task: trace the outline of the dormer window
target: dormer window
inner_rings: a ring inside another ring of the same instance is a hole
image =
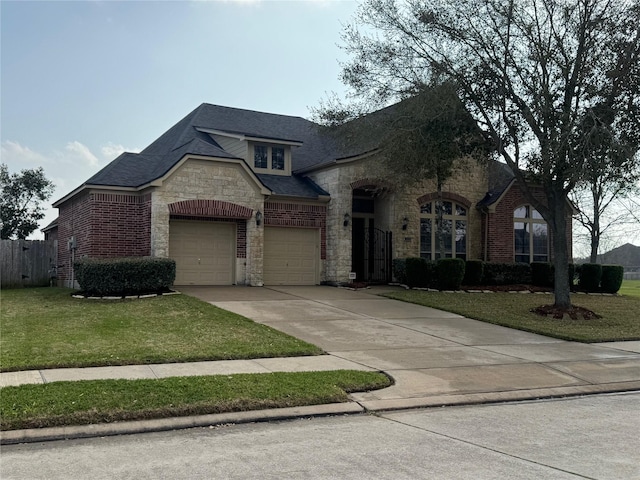
[[[282,145],[253,144],[253,168],[260,173],[279,174],[279,175],[290,174],[290,147]]]
[[[284,148],[280,147],[271,147],[271,168],[274,170],[284,170],[285,164],[285,155]]]
[[[254,164],[255,168],[268,168],[268,146],[256,145],[254,149]]]
[[[281,171],[285,171],[285,149],[281,147],[261,145],[254,145],[254,167],[258,169],[268,169]]]

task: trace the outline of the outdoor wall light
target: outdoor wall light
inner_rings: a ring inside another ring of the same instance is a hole
[[[256,221],[256,225],[259,226],[261,225],[263,217],[263,214],[258,210],[255,215]]]
[[[343,226],[345,227],[349,226],[350,219],[350,215],[349,213],[345,213],[344,215]]]
[[[403,219],[402,228],[403,231],[406,231],[408,227],[409,220],[408,217],[405,216]]]

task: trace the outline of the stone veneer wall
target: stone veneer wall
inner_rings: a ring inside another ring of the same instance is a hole
[[[374,183],[384,187],[384,181],[374,180],[380,177],[384,178],[384,174],[376,175],[376,172],[382,172],[379,158],[371,157],[349,163],[345,163],[322,170],[310,173],[309,177],[332,195],[327,210],[327,253],[326,280],[330,282],[346,282],[351,268],[351,224],[344,228],[343,221],[344,213],[352,214],[352,190],[362,185]],[[418,199],[436,191],[436,187],[434,181],[427,181],[401,190],[388,188],[376,201],[375,224],[393,231],[393,259],[419,255],[420,241],[420,204]],[[470,207],[468,211],[468,258],[481,258],[482,250],[482,215],[475,207],[476,203],[485,196],[488,184],[486,167],[469,159],[465,164],[443,187],[446,196],[466,199]],[[404,216],[408,219],[407,230],[402,230]]]
[[[208,200],[219,200],[247,207],[254,211],[264,210],[264,196],[249,174],[238,164],[224,162],[188,159],[153,192],[151,211],[152,220],[151,239],[151,251],[154,256],[167,257],[169,252],[169,228],[170,214],[168,205],[176,202],[195,199]],[[257,226],[254,220],[250,219],[243,222],[245,226],[246,249],[238,248],[238,252],[245,252],[245,256],[236,258],[235,283],[262,286],[262,278],[263,228]]]

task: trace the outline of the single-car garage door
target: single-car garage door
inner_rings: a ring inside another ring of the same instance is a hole
[[[170,220],[169,256],[176,261],[176,285],[229,285],[233,283],[233,275],[235,259],[235,224],[214,222],[198,221]]]
[[[265,227],[264,236],[264,285],[314,285],[318,283],[319,256],[319,229],[307,228]]]

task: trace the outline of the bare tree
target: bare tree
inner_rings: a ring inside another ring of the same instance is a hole
[[[351,60],[343,66],[342,80],[351,88],[354,97],[385,104],[436,78],[448,78],[458,86],[458,94],[477,123],[492,140],[498,153],[509,166],[529,202],[539,211],[552,230],[555,271],[555,307],[571,307],[568,277],[567,219],[570,214],[569,194],[582,178],[586,159],[580,152],[580,123],[596,105],[604,104],[612,117],[608,122],[611,127],[627,131],[638,130],[640,101],[638,90],[640,11],[637,1],[591,0],[405,0],[369,0],[362,4],[353,23],[347,26],[343,37],[345,50],[351,54]],[[534,183],[542,186],[546,201],[540,201],[529,186]]]
[[[638,150],[640,143],[640,132],[636,130],[629,131],[611,124],[616,119],[608,102],[604,101],[587,111],[577,132],[576,144],[578,148],[576,155],[584,157],[583,175],[575,190],[571,193],[571,197],[578,210],[577,219],[589,233],[590,255],[591,264],[596,262],[601,240],[608,231],[627,222],[629,218],[628,212],[615,208],[618,202],[623,198],[640,192],[640,160],[638,156]]]

